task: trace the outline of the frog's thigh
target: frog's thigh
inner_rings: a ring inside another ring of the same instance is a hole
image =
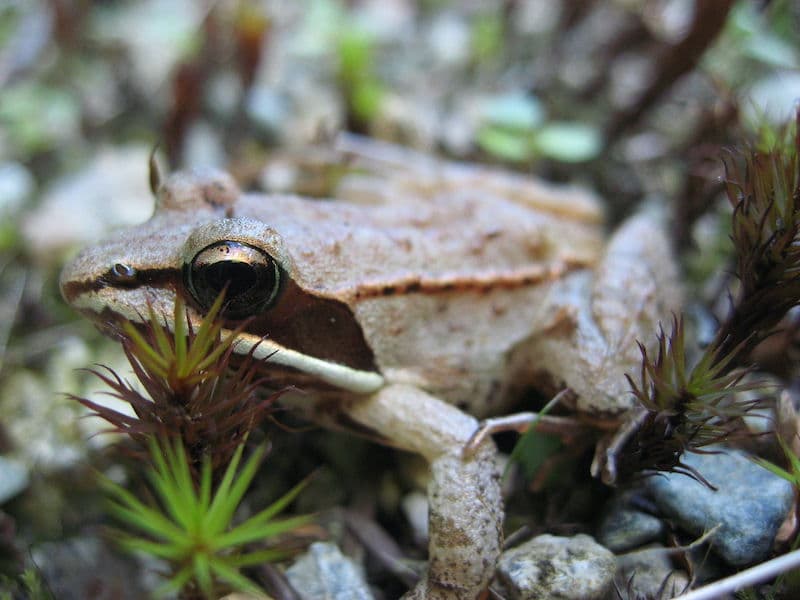
[[[634,338],[647,343],[653,338],[658,322],[670,318],[671,313],[680,309],[681,291],[676,265],[667,235],[663,227],[654,216],[644,213],[629,219],[621,225],[608,244],[605,255],[598,269],[592,291],[592,313],[608,341],[620,341],[632,347]],[[634,355],[638,361],[638,350],[634,349]]]
[[[473,457],[462,458],[462,449],[477,427],[477,421],[454,407],[413,387],[400,385],[392,385],[367,398],[353,402],[346,409],[351,418],[381,433],[402,448],[419,453],[427,459],[431,468],[431,480],[429,486],[429,568],[427,577],[407,597],[449,600],[474,598],[490,581],[501,545],[503,512],[494,447],[490,440],[479,448]]]
[[[680,287],[668,240],[657,220],[648,215],[637,215],[624,223],[613,236],[592,278],[586,273],[576,273],[552,287],[549,310],[556,315],[564,314],[569,317],[569,326],[555,326],[531,345],[531,363],[562,381],[577,393],[576,409],[580,412],[614,414],[630,409],[635,402],[624,375],[637,372],[642,360],[637,341],[651,347],[660,322],[671,319],[671,313],[680,309]]]

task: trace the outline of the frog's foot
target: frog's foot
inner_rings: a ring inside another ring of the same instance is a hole
[[[545,415],[533,412],[522,412],[486,419],[480,422],[478,428],[464,446],[463,455],[468,458],[481,446],[488,437],[498,433],[513,431],[519,433],[527,432],[532,426],[538,432],[557,435],[568,438],[577,435],[587,430],[596,429],[595,424],[574,417]]]
[[[601,479],[606,485],[613,486],[618,483],[618,464],[624,447],[646,422],[648,415],[648,411],[642,407],[632,411],[625,422],[614,432],[600,440],[596,447],[590,471],[593,477]]]
[[[501,549],[503,509],[493,442],[489,440],[477,447],[471,457],[462,456],[462,449],[477,426],[477,421],[454,407],[413,387],[401,385],[390,385],[371,396],[351,403],[345,409],[350,417],[376,431],[400,447],[421,454],[430,463],[431,477],[428,490],[429,506],[429,565],[426,577],[406,595],[405,599],[465,600],[477,597],[488,585],[493,575],[496,561]]]
[[[481,420],[478,428],[469,439],[463,450],[464,456],[470,456],[484,441],[488,436],[503,432],[513,431],[523,433],[534,427],[538,431],[558,434],[567,431],[572,431],[581,426],[575,419],[549,416],[544,414],[566,398],[574,398],[574,392],[568,387],[563,389],[551,399],[540,413],[524,412]]]

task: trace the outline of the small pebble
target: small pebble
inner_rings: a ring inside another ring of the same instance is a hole
[[[553,536],[545,534],[535,538],[502,554],[498,562],[497,575],[506,590],[508,599],[519,600],[537,600],[546,598],[550,600],[590,600],[604,598],[611,588],[616,568],[616,560],[613,554],[588,535],[580,534],[570,538]]]
[[[637,509],[631,503],[631,494],[623,494],[612,499],[606,507],[597,531],[597,541],[613,552],[618,553],[628,551],[659,539],[666,532],[666,527],[662,520],[652,515]]]
[[[318,542],[311,545],[308,552],[301,556],[286,572],[287,578],[303,600],[373,600],[373,596],[366,582],[361,568],[356,562],[342,554],[336,544]]]
[[[621,600],[635,600],[641,598],[646,598],[654,600],[667,600],[679,595],[689,587],[689,577],[684,571],[676,570],[665,547],[657,546],[626,554],[617,557],[618,570],[615,579],[616,587],[621,595]]]
[[[402,498],[401,505],[402,510],[405,516],[412,528],[415,540],[421,544],[428,540],[428,502],[427,495],[419,491],[415,491],[408,494]]]

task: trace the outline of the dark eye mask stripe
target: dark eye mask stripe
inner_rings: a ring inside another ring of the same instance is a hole
[[[90,292],[96,292],[106,288],[135,289],[144,286],[167,288],[174,286],[175,282],[180,281],[182,276],[181,271],[171,268],[163,268],[159,269],[136,270],[136,276],[129,281],[122,282],[116,281],[109,273],[99,278],[81,281],[72,281],[64,283],[62,291],[65,298],[69,303],[82,294]]]

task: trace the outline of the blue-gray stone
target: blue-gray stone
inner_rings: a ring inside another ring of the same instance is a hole
[[[637,509],[630,502],[631,494],[622,494],[611,500],[605,509],[596,534],[598,542],[613,552],[617,553],[626,552],[662,538],[667,530],[663,521],[657,517]]]
[[[26,489],[29,483],[29,472],[26,466],[22,463],[16,460],[0,457],[0,505]]]
[[[698,536],[720,526],[710,539],[711,547],[730,565],[740,567],[766,559],[770,554],[777,531],[789,512],[793,501],[793,489],[790,483],[752,462],[744,452],[723,448],[719,454],[685,454],[682,460],[687,465],[695,469],[715,487],[715,491],[688,476],[675,473],[654,476],[647,479],[645,485],[662,512],[671,518],[683,529]]]
[[[667,600],[678,596],[688,589],[690,581],[686,572],[675,569],[671,559],[675,549],[661,546],[652,546],[635,552],[621,555],[617,557],[617,571],[615,577],[615,584],[617,592],[621,600],[633,600],[641,598],[656,600]]]
[[[316,542],[311,545],[307,553],[303,555],[286,571],[286,575],[292,586],[303,600],[373,600],[373,596],[364,578],[363,572],[357,563],[343,554],[335,544],[323,542]]]

